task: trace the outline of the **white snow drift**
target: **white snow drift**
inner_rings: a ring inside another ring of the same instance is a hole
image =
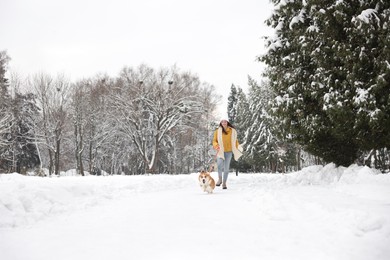
[[[390,175],[381,173],[369,168],[354,165],[347,168],[330,165],[312,166],[295,173],[285,174],[242,174],[229,176],[228,191],[217,188],[213,194],[203,193],[197,183],[197,174],[172,176],[164,175],[134,176],[101,176],[46,178],[22,176],[17,174],[0,174],[0,256],[1,260],[58,259],[205,259],[323,259],[380,260],[390,259]]]

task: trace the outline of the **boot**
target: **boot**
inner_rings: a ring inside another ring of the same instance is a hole
[[[219,178],[216,184],[216,186],[220,186],[222,184],[222,180],[223,179]]]
[[[223,189],[227,189],[226,183],[223,183],[222,187]]]

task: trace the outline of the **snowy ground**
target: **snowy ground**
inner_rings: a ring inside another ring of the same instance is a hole
[[[222,259],[227,260],[248,259],[305,259],[380,260],[390,259],[390,174],[384,175],[365,167],[336,168],[332,165],[308,167],[299,172],[287,174],[248,174],[230,175],[228,190],[216,189],[214,194],[202,193],[197,183],[197,174],[172,176],[163,175],[149,176],[64,177],[54,178],[27,177],[16,174],[0,174],[0,260],[36,260],[138,259]]]

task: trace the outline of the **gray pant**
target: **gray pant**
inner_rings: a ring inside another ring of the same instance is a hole
[[[230,165],[230,164],[232,157],[232,152],[224,152],[225,161],[221,158],[218,158],[217,161],[218,171],[218,175],[219,179],[222,179],[222,172],[224,173],[223,176],[223,183],[226,183],[228,176]]]

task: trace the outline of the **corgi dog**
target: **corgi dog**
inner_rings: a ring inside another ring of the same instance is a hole
[[[200,187],[201,187],[204,192],[213,193],[214,188],[215,190],[216,183],[215,185],[215,180],[211,177],[210,173],[202,170],[200,173],[198,178]]]

